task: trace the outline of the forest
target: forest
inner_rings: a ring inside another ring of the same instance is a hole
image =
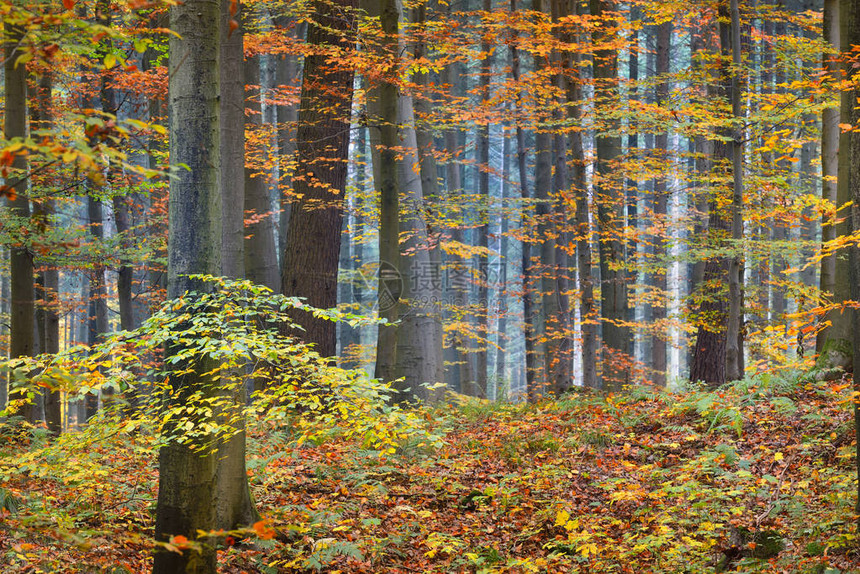
[[[860,172],[860,0],[2,0],[3,71],[0,207],[0,573],[215,574],[311,572],[720,572],[837,574],[860,571],[860,392],[852,375],[860,360]]]

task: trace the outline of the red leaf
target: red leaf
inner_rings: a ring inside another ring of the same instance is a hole
[[[67,10],[71,10],[74,8],[75,4],[75,0],[62,0],[63,7]]]

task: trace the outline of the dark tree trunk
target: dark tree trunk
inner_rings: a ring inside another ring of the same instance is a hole
[[[15,237],[10,248],[11,303],[10,308],[10,358],[33,355],[35,346],[34,333],[35,310],[33,257],[23,237]],[[22,53],[17,48],[24,31],[16,26],[7,25],[4,36],[5,74],[4,91],[5,113],[4,136],[6,140],[26,137],[27,106],[26,65],[17,65],[17,60]],[[16,154],[11,165],[13,171],[5,183],[15,189],[15,196],[6,201],[12,215],[27,221],[30,217],[28,182],[28,160],[25,154]],[[35,422],[33,405],[27,403],[18,412],[26,421]],[[16,400],[24,398],[20,392],[15,392],[10,388],[9,399]]]
[[[482,248],[482,252],[478,257],[477,265],[479,282],[478,287],[477,331],[484,340],[489,338],[488,319],[489,286],[487,282],[489,265],[489,256],[487,250],[489,246],[489,216],[491,204],[490,197],[490,123],[482,123],[478,128],[476,143],[478,178],[478,191],[484,211],[479,213],[480,224],[477,229],[478,245]],[[490,84],[492,69],[492,50],[486,36],[482,42],[481,49],[485,56],[481,62],[478,86],[482,106],[489,106],[490,94]],[[487,372],[488,368],[486,343],[480,342],[476,354],[476,373],[477,395],[487,399]],[[483,10],[489,13],[492,9],[492,0],[483,0]]]
[[[354,74],[351,68],[330,66],[327,55],[316,53],[305,58],[297,138],[297,167],[292,181],[297,198],[292,205],[287,235],[282,278],[283,295],[304,297],[310,305],[319,308],[331,308],[337,305],[337,277],[347,165],[350,119]],[[316,22],[308,25],[308,44],[322,48],[351,51],[352,34],[355,26],[356,0],[341,0],[335,3],[318,1],[316,5]],[[305,330],[300,335],[306,342],[314,344],[322,356],[336,355],[336,327],[334,322],[312,317],[308,312],[297,311],[292,319]]]
[[[730,0],[730,23],[729,28],[730,46],[721,50],[723,54],[730,52],[732,65],[729,97],[735,126],[731,131],[732,141],[732,201],[731,236],[735,251],[729,262],[729,313],[727,323],[726,348],[726,378],[731,381],[742,379],[744,375],[743,338],[743,253],[741,248],[743,236],[743,147],[744,131],[741,123],[743,118],[742,109],[741,44],[740,19],[738,0]],[[721,30],[721,42],[725,35]]]
[[[396,84],[381,79],[377,85],[369,87],[367,97],[367,112],[373,158],[374,185],[380,199],[379,246],[379,268],[378,309],[379,317],[386,319],[388,323],[379,326],[377,344],[375,376],[384,381],[394,381],[397,377],[397,328],[395,324],[399,318],[399,302],[402,286],[399,240],[399,225],[400,205],[397,178],[396,148],[400,145],[397,127],[397,111],[398,97]],[[396,70],[399,48],[396,37],[399,25],[399,15],[394,1],[369,0],[365,9],[370,16],[379,18],[381,31],[385,36],[384,44],[379,47],[379,56],[390,59]]]
[[[667,372],[667,329],[665,324],[667,317],[667,307],[670,300],[667,283],[668,261],[666,262],[668,235],[668,194],[666,174],[654,180],[653,203],[655,221],[653,226],[664,231],[653,238],[655,249],[655,260],[651,266],[660,270],[651,275],[650,285],[655,289],[658,300],[657,304],[652,306],[653,336],[651,343],[651,366],[655,385],[662,387],[666,385]],[[659,25],[656,32],[656,67],[657,83],[655,87],[655,102],[657,106],[666,106],[668,101],[671,43],[673,28],[672,22],[668,21]],[[660,131],[655,136],[655,153],[660,155],[660,163],[668,164],[668,131]]]
[[[105,265],[100,261],[93,261],[92,267],[89,272],[89,279],[90,283],[88,309],[88,329],[87,344],[92,347],[100,342],[109,329],[108,320],[107,295],[105,280]],[[92,196],[87,196],[87,211],[89,226],[89,231],[97,245],[101,245],[104,241],[103,218],[101,202]],[[88,421],[98,412],[99,395],[92,392],[86,396],[86,417]],[[104,388],[102,395],[105,400],[113,393]]]
[[[840,17],[843,27],[843,47],[860,45],[860,0],[848,0],[840,3]],[[851,175],[857,174],[860,169],[860,134],[852,131],[850,135],[846,146],[841,149],[849,153],[841,153],[839,159],[840,175],[844,163],[848,163]],[[840,276],[837,268],[836,283],[843,282],[848,279],[850,283],[850,295],[853,300],[860,300],[860,249],[855,245],[850,250],[850,273],[848,277]],[[849,187],[853,203],[851,207],[850,228],[855,234],[860,228],[860,177],[850,177]],[[847,312],[852,315],[851,320],[853,340],[853,373],[860,373],[860,311],[852,309]],[[860,513],[860,403],[854,399],[853,403],[857,457],[855,462],[858,481],[855,511]],[[843,93],[843,98],[847,96],[851,102],[856,102],[860,94],[860,90],[857,86],[858,68],[848,60],[845,65],[846,75],[854,89]],[[855,105],[851,105],[849,114],[843,115],[855,126],[860,119],[860,113]],[[854,393],[860,391],[860,384],[854,377]],[[858,515],[857,528],[860,532],[860,514]]]
[[[741,276],[740,257],[719,256],[708,259],[705,265],[702,289],[702,303],[697,311],[699,324],[690,376],[692,381],[703,381],[712,388],[723,384],[741,368],[742,347],[740,343],[740,282]],[[741,207],[738,195],[741,191],[739,179],[741,175],[734,173],[741,149],[732,141],[738,136],[729,127],[719,129],[724,139],[713,140],[713,167],[727,175],[731,174],[732,186],[724,191],[715,189],[709,208],[708,236],[711,242],[720,243],[720,237],[737,233]],[[739,28],[734,31],[731,22],[732,15],[729,4],[724,2],[720,4],[720,70],[716,96],[739,106],[739,102],[732,102],[733,89],[730,62],[733,57],[733,32],[736,32],[737,50],[739,55]],[[730,327],[730,315],[735,312],[735,324]],[[733,342],[728,342],[729,333],[733,333]],[[735,273],[733,288],[730,273]],[[735,357],[727,356],[730,347]],[[716,194],[722,194],[722,201],[718,201]],[[732,300],[733,295],[739,298]]]
[[[596,172],[594,194],[597,204],[598,222],[600,237],[599,259],[601,282],[601,308],[603,351],[603,387],[610,391],[617,391],[630,382],[629,355],[631,336],[630,328],[626,325],[628,301],[625,245],[621,235],[625,224],[624,210],[625,202],[618,182],[613,179],[621,149],[621,139],[617,134],[619,121],[611,118],[603,118],[604,126],[595,137],[596,147]],[[611,109],[617,96],[617,53],[615,49],[600,46],[608,40],[605,30],[599,27],[593,30],[592,38],[596,48],[593,69],[595,88],[595,104],[606,109]],[[611,14],[614,3],[609,0],[590,0],[591,15],[600,17]]]
[[[39,338],[39,353],[58,354],[60,346],[59,317],[58,311],[59,299],[59,271],[53,261],[37,261],[38,270],[37,287],[37,294],[39,298],[36,308],[37,331]],[[31,109],[31,129],[49,129],[53,121],[52,99],[53,77],[52,72],[44,72],[39,79],[38,85],[34,91],[34,105]],[[46,390],[44,394],[44,416],[49,432],[56,437],[62,432],[61,393],[57,390]],[[34,202],[33,218],[47,227],[52,226],[55,209],[54,201],[42,197],[38,202]]]

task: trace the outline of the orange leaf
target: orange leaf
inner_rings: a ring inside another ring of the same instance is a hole
[[[71,10],[74,8],[75,4],[75,0],[62,0],[63,7],[67,10]]]
[[[274,537],[275,531],[268,524],[268,520],[262,520],[257,522],[253,525],[253,529],[258,536],[263,539],[270,539]]]
[[[178,535],[171,537],[171,544],[179,548],[187,548],[189,544],[189,540],[183,535]]]

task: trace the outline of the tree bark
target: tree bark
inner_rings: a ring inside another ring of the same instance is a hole
[[[355,22],[356,0],[340,0],[334,3],[316,0],[316,22],[308,25],[308,43],[330,54],[310,54],[304,61],[302,92],[297,131],[297,165],[292,184],[297,197],[291,208],[281,281],[283,295],[304,297],[311,306],[326,309],[337,305],[337,279],[347,166],[354,73],[352,67],[332,66],[327,59],[350,49]],[[313,344],[322,356],[336,356],[336,324],[298,309],[291,318],[305,330],[299,336],[307,342]]]
[[[654,179],[654,227],[664,231],[653,238],[655,249],[655,259],[651,267],[659,270],[651,274],[649,284],[655,291],[655,296],[659,298],[656,304],[652,305],[652,324],[651,359],[650,364],[655,385],[661,387],[666,386],[667,374],[667,308],[670,299],[667,282],[668,263],[667,259],[668,227],[668,196],[667,181],[668,173]],[[655,102],[657,106],[666,106],[668,101],[671,45],[673,29],[672,21],[667,21],[656,27],[656,69]],[[669,163],[668,131],[660,131],[655,136],[655,151],[659,156],[662,163]]]
[[[234,13],[230,13],[231,2],[221,1],[219,96],[219,187],[221,214],[220,243],[221,247],[220,270],[217,274],[236,279],[246,278],[244,210],[246,205],[245,150],[245,89],[244,28],[240,25],[231,31],[230,20],[238,24],[246,18],[244,7],[236,3]],[[241,383],[242,373],[239,369],[231,375],[237,380],[224,382],[216,392],[224,394],[223,409],[218,415],[223,423],[237,427],[235,434],[217,443],[217,457],[215,500],[217,528],[230,530],[251,524],[259,519],[248,485],[245,455],[246,436],[243,416],[241,412],[247,401],[246,385]],[[270,256],[275,258],[273,237]],[[269,287],[276,288],[278,283],[272,282]],[[247,277],[257,283],[256,278]]]
[[[851,175],[847,160],[843,157],[849,145],[849,134],[840,132],[840,117],[848,118],[852,107],[850,95],[843,91],[841,97],[840,108],[830,107],[824,109],[822,120],[822,198],[830,200],[836,208],[849,201],[850,193],[848,183]],[[834,310],[824,317],[825,324],[831,323],[818,333],[816,340],[816,350],[819,354],[817,367],[825,371],[834,369],[845,370],[851,363],[852,334],[844,313]],[[845,257],[829,256],[821,261],[820,291],[832,294],[832,302],[839,303],[850,299],[848,285],[836,278],[847,276]],[[851,48],[840,29],[843,18],[841,4],[835,0],[827,0],[824,4],[824,38],[834,52]],[[822,242],[832,241],[848,232],[848,221],[837,223],[822,221]],[[836,82],[841,78],[839,57],[832,53],[825,55],[825,66],[831,81]]]
[[[413,76],[416,85],[426,90],[412,98],[414,113],[414,122],[423,202],[430,209],[434,208],[433,203],[440,201],[438,170],[434,152],[433,134],[426,126],[426,120],[432,111],[432,103],[430,93],[431,86],[429,74],[420,71]],[[434,238],[427,237],[429,274],[425,274],[425,283],[422,287],[421,297],[427,300],[426,310],[430,316],[428,327],[433,330],[433,350],[436,358],[435,371],[432,378],[433,382],[444,382],[445,377],[442,311],[442,258],[439,241]],[[422,4],[413,10],[413,23],[422,28],[426,21],[426,5]],[[425,43],[420,40],[415,43],[414,56],[420,58],[428,56]],[[424,228],[425,235],[432,232],[428,223]]]
[[[731,381],[742,379],[744,375],[743,362],[743,253],[742,249],[743,231],[743,129],[742,98],[740,17],[738,0],[730,0],[730,49],[732,56],[732,63],[730,96],[734,126],[732,130],[732,172],[733,176],[732,195],[732,212],[731,235],[735,253],[731,258],[729,264],[729,310],[726,340],[726,378]]]
[[[447,307],[450,316],[459,321],[464,314],[468,301],[468,271],[464,259],[458,252],[449,256],[446,267],[448,280]],[[462,333],[457,332],[452,335],[451,347],[453,358],[453,367],[448,369],[453,378],[449,377],[449,385],[458,392],[469,393],[476,383],[474,354],[468,351],[466,342]],[[454,197],[463,192],[460,163],[456,160],[459,148],[457,129],[449,128],[444,131],[444,139],[447,158],[446,169],[446,185],[448,197]],[[455,61],[446,66],[444,73],[445,83],[449,85],[452,97],[460,97],[460,87],[464,77],[460,70],[460,64]],[[453,242],[462,243],[464,239],[461,226],[457,225],[450,230],[450,237]],[[447,8],[450,12],[450,3]]]
[[[186,164],[189,170],[179,170],[170,183],[168,262],[168,297],[176,297],[188,290],[202,289],[202,285],[189,279],[188,274],[199,273],[218,275],[222,272],[222,200],[220,182],[220,104],[219,67],[221,63],[222,13],[220,3],[209,0],[187,0],[170,8],[170,29],[178,35],[170,37],[169,83],[170,127],[170,157],[173,164]],[[210,531],[216,527],[216,471],[219,457],[206,449],[195,450],[185,443],[169,442],[159,451],[159,487],[155,529],[155,540],[167,541],[171,535],[184,535],[190,540],[197,539],[197,530]],[[162,550],[155,552],[154,570],[155,574],[214,574],[216,570],[215,548],[203,539],[201,551],[178,553]],[[183,407],[195,391],[211,398],[217,384],[204,374],[211,366],[200,360],[197,365],[180,364],[170,381],[176,394],[169,400],[172,407]],[[177,343],[165,352],[168,357],[182,350]]]
[[[488,253],[489,241],[489,215],[491,206],[490,189],[490,123],[482,123],[477,127],[476,147],[478,178],[478,191],[483,209],[478,211],[479,223],[477,230],[478,245],[482,250],[477,259],[478,281],[477,332],[483,340],[479,342],[476,354],[476,375],[477,395],[487,399],[487,376],[488,366],[486,341],[489,337],[488,323],[489,319],[489,287],[488,283],[489,257]],[[482,108],[490,105],[490,84],[492,69],[492,52],[489,40],[486,34],[482,40],[481,50],[485,55],[480,64],[478,87]],[[483,0],[483,10],[489,13],[492,9],[492,0]]]
[[[58,305],[59,301],[59,271],[54,262],[46,260],[41,262],[37,282],[37,291],[39,298],[36,309],[36,318],[38,326],[39,344],[39,352],[53,354],[59,353],[60,337]],[[35,104],[31,110],[31,125],[33,129],[49,129],[53,121],[53,74],[46,70],[39,79],[35,92]],[[56,437],[62,432],[62,418],[61,395],[59,390],[46,390],[43,397],[45,419],[49,432]],[[53,200],[43,197],[34,204],[33,218],[46,226],[54,226],[55,205]]]
[[[580,330],[582,339],[581,352],[583,387],[594,389],[599,388],[600,384],[597,376],[598,340],[598,314],[594,298],[594,280],[592,274],[592,232],[589,215],[589,203],[586,174],[586,163],[581,130],[572,130],[569,135],[569,145],[572,162],[571,180],[575,215],[574,213],[577,276],[579,291]],[[569,115],[576,125],[581,125],[582,121],[581,89],[582,55],[576,51],[572,57],[571,68],[566,87]],[[577,15],[582,8],[577,7]]]
[[[275,241],[275,231],[276,223],[269,195],[266,172],[247,165],[247,160],[244,167],[244,207],[245,217],[251,218],[251,223],[245,224],[244,235],[245,239],[244,254],[245,277],[256,284],[264,285],[277,293],[280,289],[280,280]],[[251,56],[244,63],[245,104],[246,118],[245,140],[247,145],[256,131],[263,129],[263,123],[260,81],[260,56]],[[252,156],[255,152],[264,155],[263,151],[251,150]]]
[[[98,344],[109,330],[107,300],[107,292],[105,282],[105,265],[100,261],[93,261],[89,274],[88,329],[87,344],[92,347]],[[104,240],[103,218],[101,202],[92,195],[86,197],[89,232],[97,247],[102,247]],[[86,396],[86,417],[88,421],[98,413],[99,394],[92,392]],[[105,400],[113,393],[105,388],[100,392]]]
[[[396,380],[397,343],[398,339],[396,323],[400,315],[400,300],[402,285],[399,239],[399,220],[400,206],[397,176],[396,148],[400,145],[397,128],[398,108],[397,86],[392,82],[382,79],[374,86],[370,86],[367,93],[367,112],[373,158],[374,184],[380,200],[378,315],[388,322],[378,327],[375,377],[385,381]],[[365,10],[369,16],[378,18],[385,40],[379,48],[380,56],[389,60],[392,69],[396,69],[399,57],[396,37],[399,25],[399,17],[396,3],[392,0],[368,0]]]
[[[292,191],[292,178],[296,149],[296,126],[298,119],[298,106],[292,103],[284,103],[276,105],[277,125],[279,193],[280,208],[278,228],[278,252],[281,256],[279,261],[281,277],[283,273],[284,255],[287,247],[286,243],[293,198]],[[282,54],[276,62],[275,75],[275,85],[281,90],[299,88],[301,80],[302,68],[299,56],[291,54]],[[293,23],[287,16],[279,16],[274,19],[276,26],[285,29],[289,28],[291,33],[300,39],[304,39],[306,25]]]
[[[523,210],[521,230],[521,252],[523,319],[523,329],[525,356],[525,376],[527,398],[530,402],[538,399],[537,391],[538,371],[538,357],[536,352],[533,319],[535,305],[532,296],[532,252],[526,214]],[[522,125],[522,120],[515,113],[516,121],[516,149],[521,198],[525,207],[530,197],[528,183],[527,160],[527,151],[525,137],[525,131]],[[517,38],[516,31],[512,31],[512,36],[510,44],[511,62],[511,74],[513,82],[518,85],[520,81],[520,56],[517,47]],[[510,10],[512,14],[517,12],[517,0],[510,0]]]
[[[842,32],[843,54],[846,47],[860,45],[860,0],[848,0],[840,3],[840,20],[844,27]],[[854,89],[843,92],[843,104],[842,113],[846,112],[845,100],[849,98],[848,114],[841,116],[850,119],[851,124],[856,126],[860,120],[860,113],[854,103],[860,95],[860,90],[857,86],[858,72],[856,53],[844,62],[846,77]],[[841,141],[845,146],[840,148],[839,165],[841,177],[843,173],[843,163],[849,164],[850,173],[855,176],[860,168],[860,134],[851,130],[848,141]],[[855,245],[850,248],[850,272],[848,276],[840,275],[837,266],[836,284],[850,282],[850,295],[853,300],[860,300],[860,248]],[[851,334],[853,338],[853,373],[860,373],[860,311],[856,309],[846,309],[846,314],[851,316]],[[851,177],[848,185],[853,203],[851,207],[849,229],[856,233],[860,228],[860,177]],[[855,511],[860,512],[860,402],[853,400],[857,460],[855,462],[858,481]],[[860,384],[855,377],[853,385],[854,393],[860,391]],[[860,532],[860,513],[855,524]]]
[[[603,388],[609,391],[617,391],[630,382],[629,355],[631,332],[626,323],[628,302],[627,289],[626,255],[622,233],[625,222],[624,211],[625,203],[623,195],[613,177],[621,151],[621,140],[618,134],[619,120],[608,118],[603,120],[604,126],[595,137],[596,159],[594,194],[597,203],[598,225],[600,236],[599,259],[601,283],[601,309],[603,352]],[[600,46],[608,39],[601,25],[592,31],[592,39],[596,47],[593,68],[596,105],[609,109],[617,96],[617,50]],[[612,14],[614,3],[609,0],[590,0],[591,15],[599,18]]]
[[[11,278],[10,299],[10,358],[34,355],[34,332],[35,309],[33,256],[23,237],[16,237],[10,248],[10,274]],[[13,138],[24,138],[27,134],[27,106],[26,65],[15,65],[21,53],[18,49],[18,44],[23,37],[23,28],[7,24],[5,28],[4,63],[4,91],[5,113],[4,136],[7,141]],[[11,165],[12,170],[5,183],[15,190],[14,198],[7,196],[7,204],[11,214],[26,223],[30,218],[28,175],[29,165],[26,154],[16,154]],[[26,403],[18,412],[28,422],[35,422],[33,404]],[[26,394],[10,388],[9,399],[16,400],[25,398]]]

